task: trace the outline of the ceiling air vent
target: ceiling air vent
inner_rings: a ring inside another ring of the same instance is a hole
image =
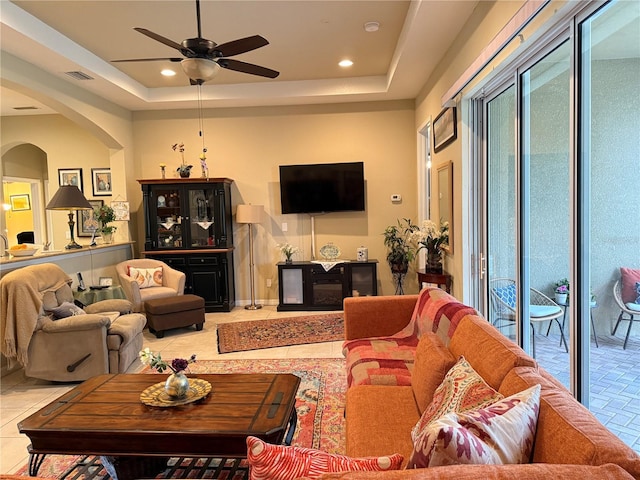
[[[34,106],[22,106],[20,107],[13,107],[14,110],[35,110],[39,109],[38,107]]]
[[[87,74],[80,71],[69,71],[64,73],[66,74],[73,78],[77,80],[93,80],[94,78]]]

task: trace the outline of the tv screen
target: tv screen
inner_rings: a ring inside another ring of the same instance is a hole
[[[364,166],[363,162],[344,163],[295,165],[280,166],[280,185],[282,214],[301,213],[317,213],[347,211],[365,211]]]

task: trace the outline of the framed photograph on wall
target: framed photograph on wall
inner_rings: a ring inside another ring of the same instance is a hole
[[[93,196],[108,196],[112,195],[112,191],[111,174],[110,168],[92,168],[92,178]]]
[[[10,202],[12,211],[22,211],[31,210],[30,199],[29,194],[20,194],[16,195],[10,195]]]
[[[78,187],[82,192],[83,190],[82,168],[76,168],[74,169],[58,169],[59,175],[59,186],[70,185],[74,185]]]
[[[457,134],[456,129],[457,129],[456,114],[456,107],[448,107],[441,111],[439,115],[435,119],[433,123],[434,145],[434,151],[437,152],[444,148],[456,139]]]
[[[77,217],[76,221],[77,229],[77,237],[92,237],[94,232],[99,228],[99,223],[95,217],[94,210],[104,205],[104,200],[88,200],[94,209],[90,210],[78,210],[76,213]]]

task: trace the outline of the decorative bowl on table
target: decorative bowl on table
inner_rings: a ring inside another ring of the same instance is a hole
[[[340,250],[337,246],[332,243],[328,243],[320,248],[319,252],[323,259],[327,261],[333,261],[339,258],[341,254]]]
[[[33,256],[38,250],[37,248],[26,248],[22,249],[9,249],[9,252],[12,256],[21,257]]]

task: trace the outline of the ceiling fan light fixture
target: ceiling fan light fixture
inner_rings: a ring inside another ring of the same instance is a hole
[[[185,74],[192,80],[205,82],[214,78],[219,72],[221,67],[215,61],[203,58],[186,58],[180,62]]]

